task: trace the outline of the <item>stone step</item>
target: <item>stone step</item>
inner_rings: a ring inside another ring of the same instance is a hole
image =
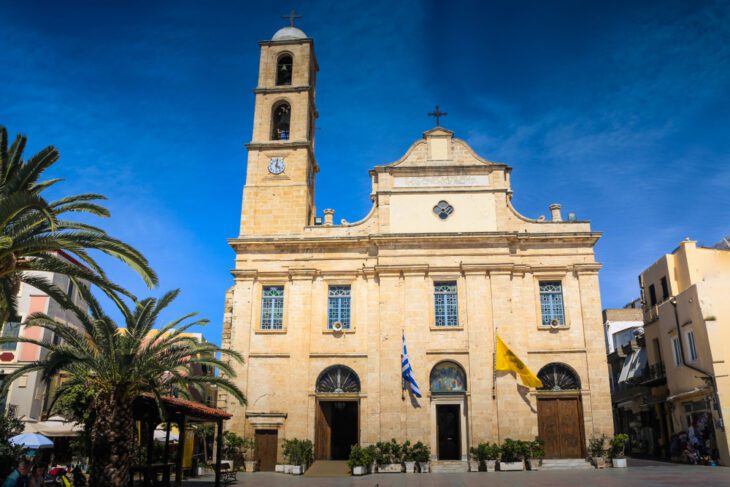
[[[431,461],[431,473],[449,473],[468,472],[468,464],[466,461],[454,460],[441,460],[437,461]]]
[[[552,470],[593,469],[592,465],[584,459],[579,458],[577,459],[543,459],[542,464],[540,468],[544,470]]]

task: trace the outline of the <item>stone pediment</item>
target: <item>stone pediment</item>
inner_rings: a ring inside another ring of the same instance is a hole
[[[415,142],[401,159],[385,166],[386,168],[427,167],[481,166],[495,164],[478,156],[467,143],[459,139],[454,138],[454,132],[441,127],[437,127],[424,132],[423,139]]]

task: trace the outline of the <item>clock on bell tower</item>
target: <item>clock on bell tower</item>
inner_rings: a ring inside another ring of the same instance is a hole
[[[292,24],[295,16],[291,15],[290,25],[277,31],[271,40],[259,42],[261,48],[259,69],[258,86],[254,89],[255,101],[253,132],[251,142],[247,144],[248,158],[240,232],[241,236],[301,233],[305,226],[312,224],[314,213],[314,176],[318,170],[314,155],[314,137],[317,114],[315,103],[316,74],[318,69],[313,47],[313,40]]]

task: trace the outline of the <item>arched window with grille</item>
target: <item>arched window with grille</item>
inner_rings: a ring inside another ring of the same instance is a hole
[[[573,368],[563,363],[549,363],[540,369],[537,375],[544,387],[539,390],[552,391],[581,390],[580,378]]]
[[[276,86],[286,85],[291,85],[292,83],[293,63],[292,56],[288,54],[284,54],[279,57],[277,61]]]
[[[271,140],[289,140],[290,136],[290,130],[291,108],[289,104],[285,102],[280,102],[274,106],[272,113],[272,131]]]
[[[315,389],[317,393],[334,393],[338,394],[347,393],[356,393],[360,392],[360,381],[358,375],[350,368],[340,364],[328,367],[321,372],[317,380]]]

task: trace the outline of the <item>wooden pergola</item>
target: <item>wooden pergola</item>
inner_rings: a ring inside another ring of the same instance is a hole
[[[223,410],[206,406],[200,403],[174,397],[164,396],[161,401],[164,412],[164,419],[160,414],[158,405],[153,395],[149,394],[142,394],[136,398],[133,404],[134,419],[142,423],[142,434],[146,444],[146,463],[143,469],[144,479],[143,483],[145,487],[152,486],[155,481],[153,475],[156,467],[153,463],[153,457],[154,431],[159,424],[166,423],[166,430],[163,460],[161,466],[163,474],[162,486],[171,486],[169,454],[170,424],[175,422],[178,426],[179,436],[177,452],[174,465],[175,471],[174,487],[180,487],[182,483],[184,445],[186,427],[192,423],[213,423],[217,424],[215,479],[215,487],[221,487],[221,465],[223,437],[223,420],[231,419],[232,415]]]

